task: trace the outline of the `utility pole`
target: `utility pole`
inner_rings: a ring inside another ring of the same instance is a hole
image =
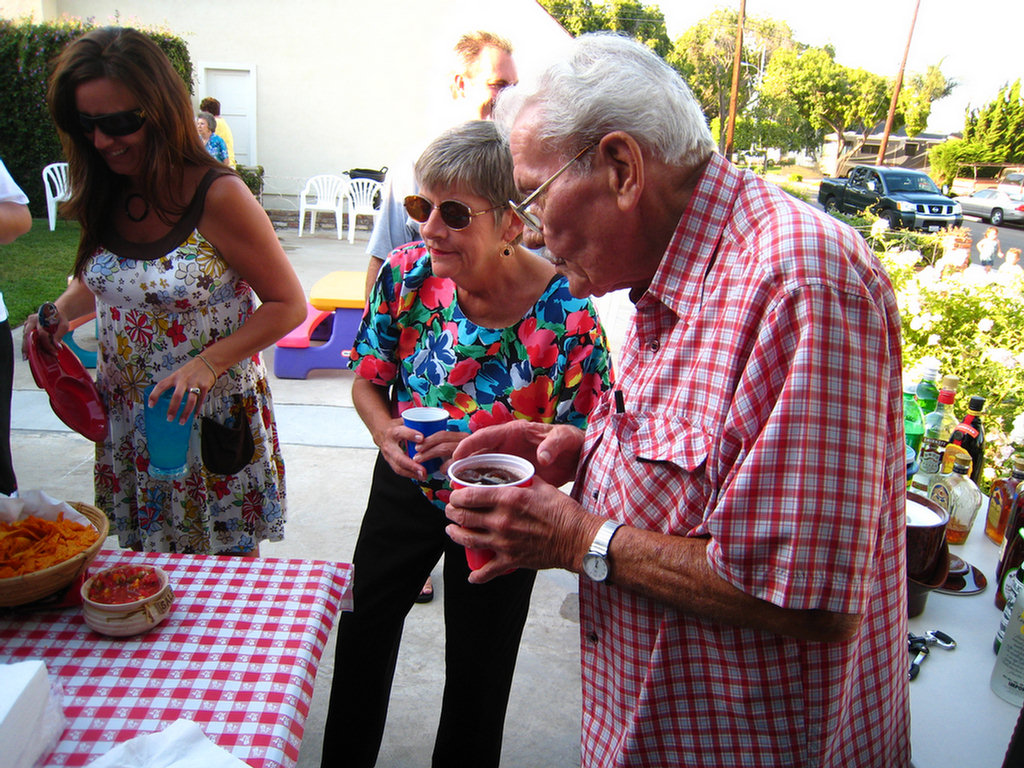
[[[743,28],[745,21],[745,0],[740,0],[732,77],[730,103],[724,156],[728,158],[732,155],[736,116],[740,70],[741,66],[743,37]]]
[[[901,90],[904,73],[918,13],[920,0],[916,0],[914,12],[903,56],[896,80],[885,127],[879,149],[877,160],[878,165],[884,165],[888,141],[891,132],[898,99]]]

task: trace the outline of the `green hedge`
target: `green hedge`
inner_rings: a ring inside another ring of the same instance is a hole
[[[68,43],[96,26],[78,19],[64,17],[57,21],[38,24],[25,20],[0,19],[0,102],[6,106],[0,113],[0,151],[4,162],[14,179],[30,198],[30,209],[34,217],[45,217],[45,195],[42,179],[42,170],[47,164],[63,160],[62,150],[46,105],[46,85],[54,60]],[[142,29],[166,54],[189,88],[193,93],[193,66],[184,40],[164,30]]]

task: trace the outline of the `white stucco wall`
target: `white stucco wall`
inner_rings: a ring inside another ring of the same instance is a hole
[[[394,166],[419,136],[428,138],[436,133],[431,124],[444,127],[445,81],[452,45],[462,33],[482,28],[505,36],[514,44],[521,80],[532,75],[569,36],[534,0],[235,0],[216,0],[201,3],[188,0],[0,0],[0,16],[17,17],[29,10],[48,19],[65,14],[106,23],[164,25],[187,42],[196,71],[205,63],[252,66],[256,79],[256,161],[265,168],[267,207],[288,207],[293,204],[287,196],[275,204],[274,194],[297,195],[307,177],[320,173],[339,173],[354,167]],[[196,88],[195,103],[207,94]]]

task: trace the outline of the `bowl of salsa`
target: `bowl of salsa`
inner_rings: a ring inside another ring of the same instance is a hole
[[[173,601],[173,593],[166,573],[160,567],[145,565],[119,565],[92,575],[82,586],[83,614],[86,624],[96,631],[109,636],[129,636],[148,631],[164,620],[170,612]]]

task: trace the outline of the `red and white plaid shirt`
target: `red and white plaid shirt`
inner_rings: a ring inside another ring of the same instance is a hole
[[[589,510],[642,529],[709,539],[708,560],[717,575],[749,594],[785,608],[862,614],[860,631],[847,643],[818,644],[707,621],[619,588],[580,580],[583,677],[583,766],[886,766],[903,766],[909,763],[909,712],[904,527],[905,469],[902,422],[900,325],[894,294],[884,271],[858,234],[746,172],[740,172],[717,155],[712,158],[647,293],[641,299],[623,349],[620,380],[626,413],[614,413],[610,397],[591,415],[577,495]]]

